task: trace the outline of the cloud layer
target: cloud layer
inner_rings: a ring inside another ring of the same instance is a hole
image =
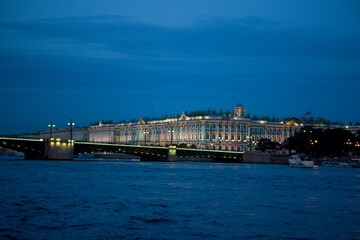
[[[23,97],[30,97],[34,89],[45,92],[39,101],[33,101],[34,109],[39,109],[42,100],[51,98],[49,109],[56,106],[63,109],[62,105],[55,101],[59,97],[65,99],[70,97],[79,101],[89,93],[87,98],[90,104],[82,107],[91,111],[91,104],[104,107],[103,115],[115,107],[108,103],[112,101],[127,102],[124,112],[113,114],[114,120],[136,116],[142,112],[148,115],[156,115],[155,109],[168,113],[203,107],[229,107],[245,98],[245,104],[261,114],[272,114],[278,110],[269,100],[276,103],[293,96],[298,97],[291,103],[283,103],[283,111],[294,115],[293,104],[303,111],[309,105],[316,107],[319,112],[326,117],[336,117],[329,112],[322,111],[324,104],[334,104],[338,107],[351,104],[359,99],[360,80],[360,36],[357,31],[350,35],[343,35],[329,30],[305,28],[290,24],[286,24],[255,17],[233,18],[211,17],[192,25],[179,27],[170,27],[148,24],[134,20],[132,17],[115,15],[94,16],[58,19],[43,19],[21,22],[0,22],[0,74],[4,80],[0,81],[0,86],[4,92],[1,100],[11,100],[11,91],[21,91]],[[90,114],[82,118],[90,120],[98,115]],[[137,108],[139,112],[132,115],[128,112]],[[104,100],[104,92],[108,92],[109,98]],[[69,104],[69,100],[63,100],[65,105]],[[334,100],[326,101],[330,95]],[[55,93],[49,97],[46,93]],[[271,106],[274,110],[266,110]],[[307,99],[310,94],[312,100]]]

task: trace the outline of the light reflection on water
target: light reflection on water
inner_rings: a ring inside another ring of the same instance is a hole
[[[106,238],[137,239],[309,239],[359,239],[360,213],[360,193],[358,185],[360,169],[342,168],[323,168],[305,169],[291,168],[285,165],[194,163],[170,163],[106,160],[94,161],[90,160],[72,161],[48,161],[0,160],[0,239],[42,239],[102,239]]]

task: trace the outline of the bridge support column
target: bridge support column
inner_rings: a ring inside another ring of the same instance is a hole
[[[175,162],[176,160],[176,146],[169,146],[167,161],[171,162]]]
[[[50,160],[73,160],[73,158],[74,142],[70,140],[71,141],[62,141],[59,139],[55,140],[47,140],[45,143],[45,154],[44,158]]]

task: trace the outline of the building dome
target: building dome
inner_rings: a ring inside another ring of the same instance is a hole
[[[246,109],[242,104],[238,103],[234,108],[234,116],[237,117],[246,117]]]

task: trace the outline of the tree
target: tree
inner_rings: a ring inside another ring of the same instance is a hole
[[[256,149],[261,151],[263,152],[268,149],[269,150],[273,150],[280,149],[280,144],[277,142],[273,142],[269,139],[260,139],[257,145]]]
[[[177,146],[180,148],[187,148],[187,145],[183,143],[182,143]]]
[[[354,151],[354,149],[356,140],[354,135],[350,131],[342,129],[316,129],[309,127],[304,127],[298,132],[293,136],[288,139],[285,143],[285,147],[290,150],[295,150],[297,152],[314,155],[315,156],[334,156],[339,157],[342,155],[347,155],[350,151]]]

